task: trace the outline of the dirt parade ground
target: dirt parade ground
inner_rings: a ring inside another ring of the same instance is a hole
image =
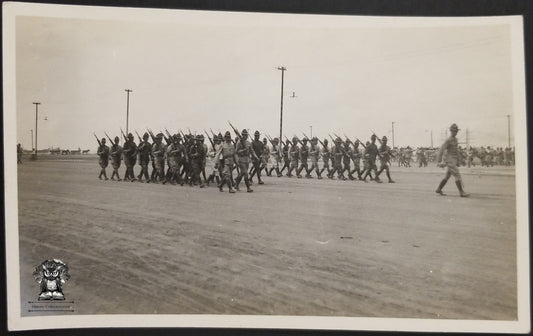
[[[29,302],[38,300],[39,288],[32,275],[36,266],[47,259],[60,259],[68,265],[71,278],[63,287],[66,299],[72,302],[73,314],[208,314],[287,315],[513,320],[517,319],[516,218],[515,171],[513,167],[461,168],[466,191],[472,194],[470,198],[460,198],[452,178],[443,190],[448,196],[439,196],[434,192],[445,171],[432,165],[426,168],[398,168],[394,163],[391,171],[395,184],[371,182],[264,177],[265,185],[253,185],[254,192],[221,193],[214,184],[207,188],[98,180],[99,167],[95,156],[62,157],[52,160],[44,155],[37,161],[25,161],[18,169],[21,306],[23,316],[34,316]]]

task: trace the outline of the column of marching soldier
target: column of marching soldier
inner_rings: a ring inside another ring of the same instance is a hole
[[[301,177],[305,169],[305,178],[312,178],[313,172],[318,179],[322,179],[322,174],[327,170],[327,177],[333,180],[335,173],[340,180],[357,179],[367,182],[367,178],[382,184],[379,176],[385,170],[389,183],[394,183],[390,176],[389,166],[392,153],[385,136],[380,140],[374,133],[365,145],[358,139],[351,141],[347,136],[343,141],[340,136],[330,137],[334,144],[329,148],[327,139],[321,140],[316,137],[310,138],[305,135],[301,140],[297,137],[281,139],[268,137],[261,141],[259,131],[255,131],[253,141],[248,140],[249,135],[246,129],[239,133],[230,123],[236,136],[233,140],[229,131],[224,134],[211,132],[212,137],[205,131],[211,147],[204,143],[204,135],[197,135],[180,133],[172,135],[166,130],[155,135],[150,129],[142,137],[136,132],[139,142],[138,146],[134,141],[133,133],[126,134],[121,130],[125,143],[120,147],[120,137],[111,138],[106,132],[106,137],[111,143],[111,147],[106,146],[106,138],[100,139],[95,135],[99,145],[97,153],[101,170],[98,178],[108,180],[106,169],[110,160],[113,169],[111,180],[144,182],[161,183],[198,185],[202,188],[215,180],[221,192],[226,185],[231,194],[240,189],[240,183],[243,179],[248,193],[252,191],[251,186],[253,177],[257,176],[258,184],[263,184],[261,177],[263,171],[270,177],[274,170],[279,178],[287,168],[286,177]],[[123,160],[126,167],[124,178],[120,178],[119,169]],[[208,158],[212,161],[210,174],[206,176],[206,162]],[[142,172],[135,176],[134,167],[138,160]],[[150,162],[153,167],[150,175],[148,169]],[[378,158],[381,165],[379,171],[376,164]],[[320,157],[323,163],[322,168],[318,165]],[[236,178],[232,177],[235,169],[237,173]],[[351,161],[355,164],[352,170]],[[375,140],[380,142],[379,148]]]

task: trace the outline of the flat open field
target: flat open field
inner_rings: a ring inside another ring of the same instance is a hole
[[[471,198],[460,198],[452,178],[444,190],[449,196],[439,197],[433,192],[444,174],[440,168],[391,168],[396,184],[369,182],[265,177],[265,186],[253,185],[254,193],[222,193],[213,185],[205,188],[98,180],[98,160],[93,155],[33,161],[18,166],[20,246],[22,313],[30,316],[28,301],[37,300],[39,287],[32,277],[33,268],[46,259],[57,258],[67,263],[72,278],[63,286],[66,299],[74,301],[75,314],[132,313],[300,315],[512,320],[517,319],[515,181],[513,168],[462,168],[463,180]]]

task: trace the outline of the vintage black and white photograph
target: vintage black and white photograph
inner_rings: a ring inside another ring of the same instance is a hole
[[[249,328],[500,332],[527,332],[530,327],[526,113],[523,20],[521,16],[465,17],[385,17],[68,6],[4,3],[4,139],[9,330],[99,327],[244,327]]]

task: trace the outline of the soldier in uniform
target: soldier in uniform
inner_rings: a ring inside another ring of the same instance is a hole
[[[366,181],[366,177],[370,175],[373,170],[376,174],[374,180],[378,183],[382,183],[378,176],[376,162],[376,158],[379,154],[377,146],[375,143],[377,137],[374,133],[371,137],[371,141],[367,146],[364,154],[368,154],[367,161],[368,159],[368,168],[365,175],[363,177],[363,181]]]
[[[196,138],[192,138],[191,146],[189,147],[188,158],[189,158],[191,173],[190,171],[191,178],[189,183],[192,187],[192,185],[198,183],[200,188],[204,188],[204,183],[200,175],[202,170],[202,166],[205,160],[206,155],[204,147],[201,141],[201,135],[197,135]]]
[[[220,191],[223,192],[223,187],[226,183],[229,189],[229,193],[235,193],[232,184],[231,179],[232,172],[234,168],[235,163],[238,160],[235,147],[231,141],[231,136],[230,132],[226,132],[224,136],[225,142],[217,146],[217,150],[214,156],[216,161],[215,165],[215,169],[218,169],[220,165],[223,165],[222,177],[221,181],[218,185]]]
[[[99,179],[102,179],[102,175],[104,176],[105,180],[108,180],[105,169],[108,165],[109,155],[109,148],[106,144],[106,139],[104,138],[103,137],[100,143],[100,146],[98,147],[97,154],[99,157],[99,164],[101,168],[100,174],[99,175]]]
[[[383,135],[382,142],[382,143],[379,149],[380,160],[381,166],[375,178],[379,178],[379,175],[385,170],[388,178],[388,182],[390,183],[394,183],[396,182],[391,179],[389,167],[390,163],[390,161],[391,155],[392,157],[391,149],[387,144],[387,137]]]
[[[164,170],[165,166],[165,161],[166,147],[162,141],[163,137],[163,133],[158,133],[155,138],[155,142],[152,147],[153,162],[155,166],[155,174],[152,179],[152,182],[156,183],[163,180],[165,176]]]
[[[464,192],[462,182],[461,176],[457,165],[458,161],[458,141],[456,137],[459,130],[458,126],[455,123],[450,126],[450,131],[451,135],[444,143],[441,147],[437,155],[437,161],[439,167],[447,167],[446,174],[444,178],[440,183],[436,191],[436,193],[440,195],[444,195],[442,189],[452,175],[454,176],[456,185],[460,193],[460,197],[467,197],[470,195],[468,193]]]
[[[309,174],[314,170],[316,172],[317,176],[318,179],[322,179],[322,178],[318,165],[318,161],[320,153],[320,149],[318,145],[318,138],[314,137],[311,140],[311,144],[309,152],[309,156],[311,160],[311,166]]]
[[[292,177],[292,171],[296,169],[297,170],[298,169],[298,165],[299,155],[300,151],[298,145],[298,139],[297,137],[293,137],[292,142],[292,144],[289,150],[290,162],[290,167],[288,172],[286,176],[288,177]]]
[[[348,172],[348,176],[350,180],[354,180],[354,177],[352,176],[350,164],[353,157],[353,153],[350,147],[349,141],[345,141],[347,142],[344,142],[344,147],[342,159],[343,167],[342,174],[344,174],[344,172]]]
[[[320,176],[322,174],[324,170],[327,170],[327,175],[329,175],[331,171],[330,168],[329,162],[331,158],[331,154],[329,149],[328,146],[328,140],[326,139],[324,139],[323,143],[322,150],[321,154],[323,162],[323,166],[320,172]]]
[[[283,170],[284,171],[286,167],[288,171],[289,169],[290,171],[290,161],[291,163],[290,156],[290,143],[287,139],[283,145],[282,152],[283,163],[285,163],[280,171],[280,174],[283,174]]]
[[[212,164],[212,171],[208,178],[206,183],[209,187],[210,182],[212,182],[215,178],[218,186],[220,183],[220,167],[224,167],[222,162],[219,164],[219,157],[216,156],[216,154],[220,148],[223,143],[223,139],[217,135],[213,135],[213,146],[208,152],[207,156]],[[231,144],[231,138],[230,141]]]
[[[116,176],[118,181],[121,181],[118,170],[120,168],[122,159],[122,154],[123,150],[121,146],[119,144],[120,139],[117,135],[114,139],[114,142],[110,150],[111,162],[113,168],[113,172],[111,178],[113,180],[114,180],[114,176]]]
[[[150,181],[148,170],[148,165],[150,161],[150,158],[152,154],[152,145],[148,141],[149,135],[146,131],[143,136],[143,141],[139,144],[138,148],[139,156],[139,162],[141,167],[141,171],[137,178],[141,183],[143,175],[145,178],[147,183],[151,182]]]
[[[21,143],[17,144],[17,164],[22,164],[22,158],[23,150],[21,144],[19,144]]]
[[[342,159],[344,155],[344,151],[342,147],[342,141],[338,136],[334,141],[334,145],[331,149],[330,153],[333,159],[333,168],[328,175],[328,178],[332,179],[336,171],[339,179],[346,180],[346,178],[343,174]]]
[[[205,143],[205,139],[203,135],[203,134],[198,135],[198,136],[200,143],[203,147],[203,152],[204,150],[205,155],[203,158],[203,160],[201,166],[201,172],[205,183],[207,180],[205,168],[206,168],[206,161],[209,147],[208,149],[207,143],[206,145]]]
[[[281,160],[281,149],[279,143],[279,139],[275,137],[272,141],[272,150],[270,151],[271,161],[271,165],[272,165],[267,175],[271,175],[273,169],[274,170],[275,170],[277,174],[277,177],[281,177],[282,175],[279,169],[279,163]]]
[[[239,190],[239,186],[240,182],[243,178],[247,188],[247,192],[254,192],[250,187],[250,183],[248,174],[250,155],[254,161],[260,161],[252,147],[251,143],[247,140],[248,132],[245,128],[241,133],[241,137],[236,146],[236,152],[238,159],[238,163],[240,170],[240,172],[236,180],[236,189]]]
[[[265,172],[265,174],[269,175],[268,172],[268,164],[270,157],[270,148],[268,145],[267,139],[265,138],[263,138],[263,146],[264,144],[263,151],[261,157],[261,167],[260,171],[264,170]]]
[[[302,178],[301,173],[304,168],[306,171],[306,178],[311,178],[310,172],[308,166],[309,147],[307,145],[307,140],[308,140],[305,136],[302,140],[302,146],[300,147],[299,154],[300,166],[298,170],[297,171],[297,176],[298,178]]]
[[[134,137],[130,132],[127,137],[127,141],[125,143],[123,147],[123,152],[124,162],[126,166],[126,170],[125,174],[124,181],[129,181],[133,182],[136,181],[133,168],[136,162],[137,152],[137,147],[134,141]]]
[[[263,154],[264,148],[264,143],[259,139],[260,135],[259,131],[256,130],[254,133],[254,139],[251,144],[253,150],[255,154],[252,159],[253,165],[252,172],[251,170],[249,181],[251,182],[254,175],[257,174],[258,184],[265,184],[261,179],[261,170],[262,164],[261,159]]]
[[[359,180],[363,180],[362,179],[361,173],[362,174],[360,167],[360,163],[362,155],[359,150],[359,144],[361,143],[357,139],[353,145],[354,146],[352,158],[354,163],[354,169],[350,172],[352,176],[356,172],[359,179]]]
[[[184,149],[179,146],[178,139],[176,136],[172,136],[170,144],[167,146],[166,151],[167,163],[169,168],[164,181],[163,180],[163,185],[170,181],[171,185],[176,183],[176,176],[178,175],[179,167],[179,158],[183,155],[182,150]],[[179,179],[181,182],[181,177]]]

